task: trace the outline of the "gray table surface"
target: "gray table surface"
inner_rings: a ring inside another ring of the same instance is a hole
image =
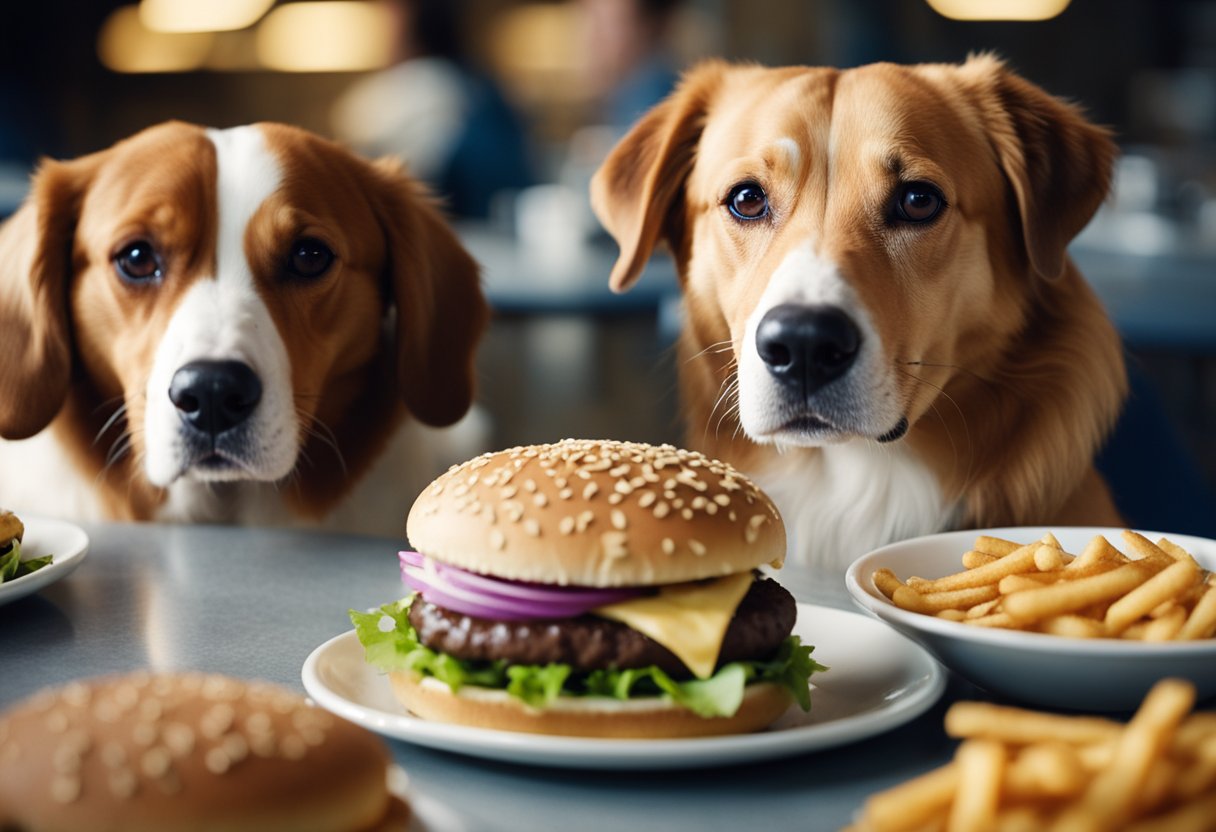
[[[75,678],[147,668],[158,670],[194,669],[276,681],[302,692],[301,666],[315,646],[351,628],[345,610],[376,606],[401,596],[395,553],[401,541],[289,531],[203,526],[103,524],[84,526],[91,539],[89,554],[73,573],[35,594],[0,607],[0,708],[39,689]],[[391,741],[393,754],[411,778],[412,797],[426,828],[437,832],[577,829],[581,832],[664,830],[833,830],[842,827],[867,795],[946,761],[955,746],[941,732],[944,705],[956,697],[977,695],[967,683],[952,680],[942,701],[911,723],[867,740],[826,751],[745,766],[658,772],[593,772],[497,763]],[[780,579],[800,600],[853,609],[841,583],[788,567]]]

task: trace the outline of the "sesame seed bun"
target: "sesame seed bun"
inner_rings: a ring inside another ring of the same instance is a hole
[[[787,689],[773,683],[760,683],[747,686],[740,708],[730,717],[702,717],[667,699],[654,697],[621,701],[607,698],[580,698],[558,699],[542,710],[531,708],[505,691],[466,686],[453,694],[446,684],[431,677],[422,677],[411,671],[396,671],[389,674],[390,683],[397,698],[415,715],[433,721],[483,728],[550,735],[622,739],[629,738],[662,739],[725,735],[758,731],[770,725],[790,707],[793,701]]]
[[[674,447],[612,441],[566,440],[552,444],[527,446],[486,454],[453,468],[433,482],[414,503],[407,521],[407,536],[414,547],[436,561],[504,579],[595,587],[660,585],[734,574],[765,564],[780,566],[785,556],[785,530],[776,506],[751,480],[724,462]]]
[[[122,830],[129,832],[182,829],[239,831],[328,829],[367,832],[408,827],[408,808],[388,792],[386,775],[390,759],[384,743],[372,733],[305,703],[303,698],[281,687],[204,674],[155,675],[145,673],[72,683],[34,695],[0,715],[0,828],[12,827],[33,832]]]

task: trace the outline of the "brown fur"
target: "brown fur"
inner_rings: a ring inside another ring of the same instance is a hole
[[[847,71],[798,67],[775,69],[710,62],[691,71],[674,94],[647,114],[615,148],[593,181],[593,205],[622,248],[611,282],[621,292],[634,281],[657,243],[665,241],[673,254],[685,295],[686,325],[680,341],[681,386],[689,444],[756,471],[775,451],[741,437],[731,407],[718,402],[733,380],[745,326],[773,272],[794,246],[812,239],[819,255],[835,262],[882,334],[886,360],[899,378],[898,399],[912,428],[904,439],[937,476],[947,500],[961,503],[957,521],[969,525],[1069,522],[1116,523],[1119,516],[1092,465],[1093,455],[1112,426],[1127,388],[1120,343],[1098,300],[1067,256],[1066,245],[1088,221],[1107,192],[1115,147],[1106,131],[1087,122],[1077,110],[1013,74],[994,58],[980,56],[960,65],[875,65]],[[922,179],[939,184],[950,207],[940,220],[924,230],[892,226],[885,219],[894,182]],[[723,201],[731,184],[751,177],[763,181],[773,207],[770,222],[747,226],[724,220]],[[802,160],[796,168],[772,148],[781,136],[794,139]]]

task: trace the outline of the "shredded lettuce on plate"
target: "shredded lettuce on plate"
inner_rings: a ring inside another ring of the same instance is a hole
[[[421,645],[407,615],[412,595],[371,612],[348,611],[368,663],[385,672],[408,670],[443,681],[454,692],[466,685],[505,690],[531,707],[543,707],[560,696],[597,696],[624,700],[633,697],[664,696],[703,717],[732,716],[742,703],[745,686],[751,682],[774,682],[787,688],[804,711],[810,708],[809,676],[828,669],[811,658],[813,647],[802,644],[798,636],[787,637],[772,660],[735,662],[722,666],[711,678],[676,681],[658,667],[581,672],[565,664],[527,665],[509,664],[504,661],[463,661]]]
[[[21,545],[19,541],[13,539],[10,550],[0,555],[0,583],[26,576],[51,563],[54,556],[50,555],[22,560],[20,555]]]

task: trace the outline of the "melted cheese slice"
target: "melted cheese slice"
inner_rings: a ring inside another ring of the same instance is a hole
[[[713,673],[725,634],[736,609],[754,580],[752,574],[748,572],[720,578],[707,583],[681,584],[661,588],[658,595],[603,606],[592,610],[593,614],[618,621],[646,635],[672,652],[699,678],[708,678]]]

